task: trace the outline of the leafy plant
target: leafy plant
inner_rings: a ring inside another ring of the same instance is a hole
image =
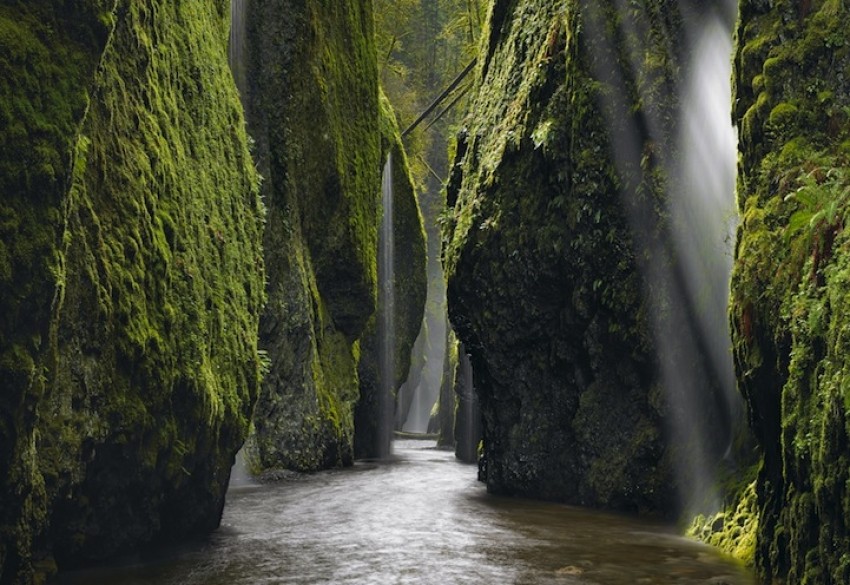
[[[801,174],[799,178],[801,185],[796,190],[785,197],[785,201],[793,201],[798,203],[798,208],[790,217],[785,233],[786,241],[796,240],[794,246],[806,254],[811,253],[813,259],[812,274],[814,276],[822,262],[828,259],[831,255],[835,238],[844,228],[848,217],[847,206],[850,196],[850,177],[844,168],[831,168],[825,174],[821,168]]]

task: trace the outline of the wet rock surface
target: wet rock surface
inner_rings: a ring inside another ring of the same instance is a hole
[[[671,153],[680,51],[681,17],[674,3],[647,1],[620,15],[613,3],[571,2],[566,10],[560,2],[537,1],[494,3],[484,55],[479,57],[475,92],[448,185],[448,202],[455,208],[446,225],[444,251],[451,322],[471,357],[482,413],[488,488],[495,493],[516,494],[635,512],[674,513],[678,505],[667,420],[675,409],[663,387],[678,393],[681,381],[662,376],[662,362],[683,368],[701,401],[695,409],[724,437],[723,413],[718,410],[713,377],[705,368],[700,348],[688,347],[690,336],[681,335],[694,320],[693,308],[677,300],[679,265],[670,243],[665,201],[672,188],[664,165]],[[708,445],[714,458],[721,446]]]

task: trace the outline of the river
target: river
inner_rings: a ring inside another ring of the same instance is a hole
[[[386,584],[643,585],[677,584],[752,585],[753,579],[735,564],[706,546],[678,536],[670,528],[636,519],[554,504],[490,496],[475,478],[476,467],[456,462],[452,452],[436,450],[431,442],[396,441],[393,461],[385,463],[357,463],[353,468],[299,476],[279,482],[231,487],[220,529],[202,542],[109,567],[63,574],[57,581],[64,585],[141,585]]]

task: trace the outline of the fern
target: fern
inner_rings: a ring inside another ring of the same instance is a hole
[[[785,240],[806,255],[811,254],[813,259],[813,273],[817,272],[819,265],[831,255],[833,243],[836,235],[844,229],[848,217],[847,205],[850,198],[850,178],[844,168],[833,168],[824,173],[821,168],[801,174],[798,179],[801,184],[796,190],[785,197],[785,202],[796,202],[799,206],[790,216],[785,232]]]

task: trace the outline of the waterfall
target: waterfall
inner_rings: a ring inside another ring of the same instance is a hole
[[[254,476],[250,473],[248,463],[246,459],[245,447],[243,446],[235,456],[234,463],[231,470],[228,489],[247,487],[259,485],[254,479]]]
[[[378,304],[379,318],[378,325],[379,361],[379,413],[378,435],[380,442],[378,449],[379,457],[387,457],[390,452],[390,438],[392,426],[395,385],[395,343],[394,252],[393,207],[393,156],[390,150],[382,173],[382,207],[383,211],[379,237],[378,272],[379,289]]]
[[[243,105],[247,103],[247,66],[246,61],[247,53],[245,48],[246,30],[246,7],[248,0],[231,0],[231,23],[228,52],[231,71],[242,101]]]
[[[675,245],[685,268],[688,293],[698,307],[697,313],[714,371],[721,373],[720,380],[727,407],[733,413],[741,408],[740,398],[735,388],[734,370],[730,348],[727,312],[737,215],[734,195],[737,148],[736,134],[731,122],[732,29],[718,14],[707,18],[695,33],[696,40],[682,102],[679,149],[682,153],[678,173],[683,196],[669,198],[674,222]]]

